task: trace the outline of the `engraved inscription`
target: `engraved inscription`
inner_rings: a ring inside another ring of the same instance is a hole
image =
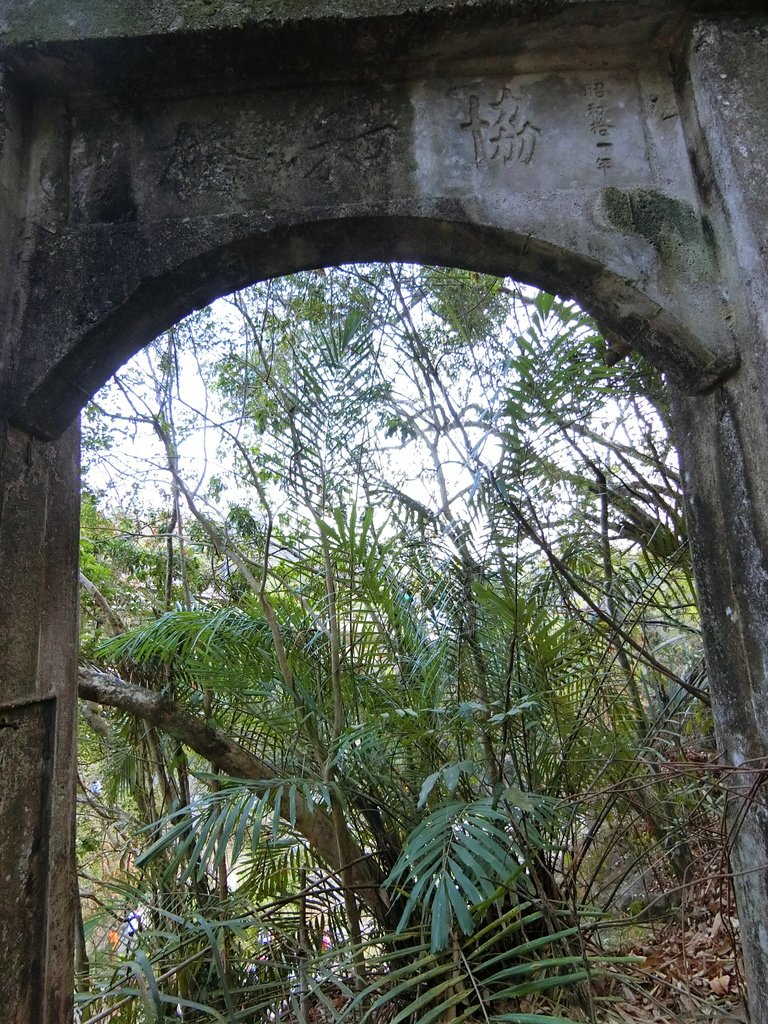
[[[507,167],[516,163],[527,165],[534,159],[541,130],[530,118],[526,111],[524,100],[507,85],[492,96],[484,96],[477,90],[462,91],[465,102],[464,110],[459,115],[461,128],[469,132],[473,141],[475,161],[478,168],[486,170],[494,164]]]
[[[439,189],[450,195],[464,195],[474,191],[484,201],[496,191],[505,196],[559,190],[600,189],[607,184],[623,188],[654,181],[654,169],[649,163],[641,93],[633,72],[622,70],[563,71],[550,70],[512,75],[451,79],[444,82],[425,81],[413,90],[412,103],[414,112],[413,143],[420,189],[427,195]]]
[[[180,122],[173,138],[164,149],[164,162],[159,171],[159,185],[172,189],[176,196],[185,201],[198,196],[221,194],[231,202],[254,195],[264,188],[265,181],[276,181],[283,174],[297,175],[299,179],[331,185],[345,178],[364,178],[391,159],[398,126],[394,121],[379,122],[343,131],[334,117],[307,117],[303,123],[270,123],[248,112],[241,115],[234,131],[229,124],[221,125],[212,120]]]
[[[364,173],[369,166],[376,164],[392,141],[396,128],[395,124],[385,124],[372,126],[353,133],[326,133],[326,137],[312,143],[296,154],[295,161],[301,165],[302,177],[326,181],[331,179],[335,167],[340,163],[348,164],[355,172]]]
[[[607,106],[607,93],[605,80],[591,80],[584,85],[585,111],[590,133],[593,138],[595,150],[595,167],[605,174],[614,166],[613,149],[614,145],[613,132],[615,125],[609,118]]]

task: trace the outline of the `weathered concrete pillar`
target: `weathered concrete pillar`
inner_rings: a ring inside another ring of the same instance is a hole
[[[71,428],[59,441],[45,444],[3,424],[0,429],[0,824],[0,1016],[14,1024],[72,1024],[72,997],[74,862],[74,787],[76,775],[77,567],[79,504],[79,458],[78,427]]]
[[[703,207],[714,225],[724,274],[723,298],[738,339],[742,365],[733,377],[706,397],[675,399],[675,414],[700,598],[718,741],[728,767],[730,841],[741,934],[745,955],[749,1004],[753,1024],[768,1023],[768,796],[768,576],[768,228],[768,21],[761,24],[701,24],[694,33],[681,82],[685,126]]]
[[[55,442],[45,444],[0,421],[0,1018],[15,1024],[71,1024],[73,943],[75,742],[77,627],[77,557],[79,525],[79,441],[77,424]],[[14,363],[25,358],[24,347],[13,344],[14,326],[24,299],[19,286],[26,242],[23,216],[28,159],[25,144],[26,110],[7,76],[0,66],[0,392],[6,402]]]

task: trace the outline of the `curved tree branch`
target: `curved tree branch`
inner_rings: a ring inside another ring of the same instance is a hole
[[[79,696],[85,700],[115,707],[141,718],[179,740],[205,758],[222,772],[232,777],[267,782],[280,777],[278,769],[240,745],[221,729],[205,722],[163,694],[132,684],[113,674],[82,666],[79,670]],[[294,827],[306,840],[317,855],[338,874],[344,871],[350,885],[380,922],[386,922],[388,903],[370,858],[360,849],[346,851],[351,862],[340,863],[338,840],[332,817],[318,808],[310,808],[301,794],[296,793]]]
[[[96,585],[81,571],[79,571],[79,582],[81,586],[90,596],[98,607],[103,611],[108,621],[112,634],[116,635],[125,631],[126,627],[121,618],[114,610]]]

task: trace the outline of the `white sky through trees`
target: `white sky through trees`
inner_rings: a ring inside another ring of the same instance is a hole
[[[248,351],[247,333],[266,316],[271,286],[266,283],[237,299],[221,298],[208,309],[193,315],[132,359],[96,397],[94,407],[105,411],[105,419],[86,413],[85,478],[88,486],[101,496],[106,508],[157,508],[170,499],[172,488],[165,454],[150,421],[169,403],[175,426],[180,469],[193,492],[221,514],[228,502],[248,503],[249,495],[234,479],[230,433],[243,434],[238,410],[225,402],[215,384],[216,360],[228,351]],[[534,290],[504,281],[508,312],[492,345],[485,339],[473,350],[469,340],[447,374],[451,393],[440,398],[461,413],[462,423],[443,422],[435,441],[450,503],[462,505],[478,486],[479,478],[498,463],[503,445],[497,427],[509,413],[509,394],[515,390],[514,368],[505,367],[504,348],[524,356],[529,334],[560,331],[558,322],[532,324]],[[426,334],[439,332],[439,319],[430,308],[430,297],[415,291],[407,294],[405,317],[395,324],[372,324],[367,341],[377,377],[392,389],[387,406],[398,410],[405,432],[378,410],[358,422],[356,436],[347,436],[347,443],[376,449],[381,476],[406,496],[435,511],[441,507],[433,462],[423,440],[409,432],[409,415],[417,422],[417,410],[424,407],[424,383],[414,378],[413,367],[397,336],[412,328]],[[643,428],[627,400],[607,398],[598,403],[590,429],[631,450]],[[523,422],[524,443],[544,445],[552,462],[566,474],[579,455],[563,436],[551,439],[542,434],[551,428]],[[312,358],[307,325],[301,323],[293,359]],[[338,310],[329,306],[319,330],[327,330],[348,313],[346,293]],[[346,285],[367,267],[322,272],[323,284],[332,272],[341,275]],[[593,329],[587,322],[570,328],[577,336],[587,337]],[[247,323],[241,311],[244,300],[253,308]],[[270,440],[265,431],[259,440],[267,454]],[[572,397],[566,389],[561,398],[566,407]],[[442,370],[452,357],[450,351],[442,357]],[[417,268],[407,268],[409,275],[416,276]],[[402,296],[411,281],[399,287]],[[550,500],[558,502],[556,486]],[[95,439],[92,425],[99,423]]]

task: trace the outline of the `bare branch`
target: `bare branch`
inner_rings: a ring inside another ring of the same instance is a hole
[[[130,683],[116,675],[81,666],[79,673],[79,693],[81,698],[128,712],[146,721],[179,740],[205,758],[227,776],[262,782],[270,782],[282,776],[276,766],[262,759],[236,742],[223,730],[202,720],[163,694]],[[350,886],[381,922],[386,920],[387,904],[371,861],[359,848],[352,849],[352,838],[347,834],[343,862],[341,858],[335,824],[331,816],[314,806],[310,808],[301,794],[296,792],[294,827],[306,840],[315,853],[336,872],[343,872]]]

